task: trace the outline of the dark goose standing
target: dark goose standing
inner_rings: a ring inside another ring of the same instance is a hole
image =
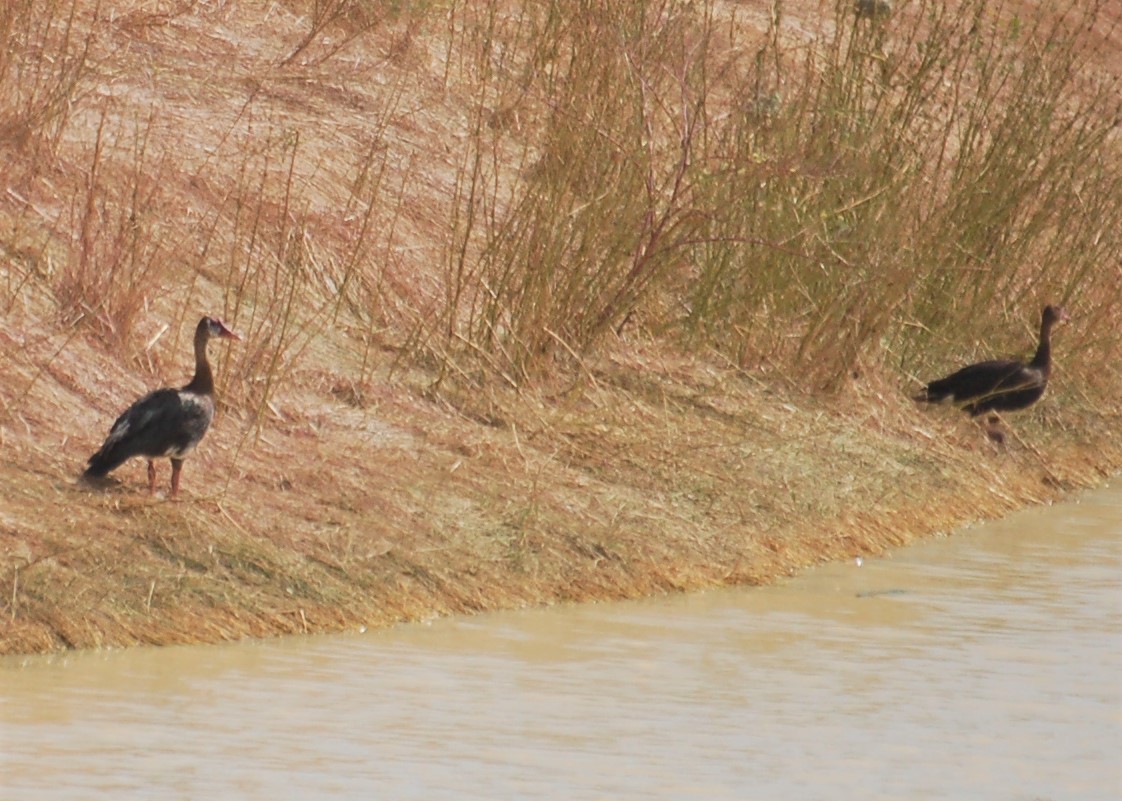
[[[1043,311],[1038,348],[1032,360],[1027,363],[1014,360],[995,360],[969,365],[943,378],[931,382],[914,399],[921,402],[938,402],[950,398],[973,417],[989,412],[1011,411],[1026,408],[1041,398],[1045,391],[1051,370],[1051,330],[1056,323],[1070,319],[1061,307],[1049,305]],[[991,431],[991,436],[1000,440],[998,433]]]
[[[193,379],[181,389],[165,388],[156,390],[139,399],[117,419],[100,449],[90,457],[84,475],[86,479],[102,478],[130,458],[140,456],[148,458],[149,493],[155,494],[156,474],[154,458],[169,457],[172,466],[171,497],[177,497],[183,462],[203,438],[212,421],[215,409],[213,376],[207,357],[206,348],[211,336],[238,339],[219,319],[204,317],[199,321],[194,338],[196,369]]]

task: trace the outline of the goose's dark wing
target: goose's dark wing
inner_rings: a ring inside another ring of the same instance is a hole
[[[1011,360],[994,360],[969,365],[945,377],[929,383],[926,389],[927,399],[938,400],[951,397],[957,402],[961,402],[988,396],[999,390],[1022,382],[1018,380],[1020,373],[1024,371],[1024,364]]]
[[[160,389],[146,395],[133,404],[117,418],[100,450],[90,457],[86,474],[93,476],[104,475],[133,456],[157,457],[186,455],[204,436],[213,416],[213,402],[210,397],[175,389]]]

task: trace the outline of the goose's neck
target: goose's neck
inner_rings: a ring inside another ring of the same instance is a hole
[[[214,390],[214,378],[207,357],[208,330],[200,327],[195,336],[194,344],[196,367],[194,377],[183,390],[201,394],[212,394]]]
[[[1039,345],[1031,364],[1033,367],[1047,371],[1050,367],[1050,333],[1052,325],[1050,321],[1044,320],[1041,325]]]

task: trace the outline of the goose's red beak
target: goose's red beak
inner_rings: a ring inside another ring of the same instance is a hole
[[[216,321],[219,327],[218,336],[224,338],[228,338],[236,340],[240,340],[242,338],[220,321]]]

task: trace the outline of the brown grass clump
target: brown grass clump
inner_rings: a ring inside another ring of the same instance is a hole
[[[0,653],[139,643],[197,642],[373,625],[486,609],[764,582],[822,560],[868,553],[1095,484],[1120,467],[1122,181],[1117,136],[1120,47],[1115,9],[1107,2],[1057,16],[1020,3],[898,4],[894,13],[857,17],[851,4],[772,3],[769,14],[722,2],[368,4],[349,0],[280,3],[265,15],[242,4],[53,2],[9,2],[0,13],[0,414]],[[191,328],[202,311],[222,315],[244,342],[212,349],[222,404],[213,430],[186,468],[181,502],[146,497],[141,461],[124,466],[109,491],[91,491],[74,480],[118,411],[146,389],[187,379]],[[994,446],[964,415],[917,410],[907,398],[919,380],[966,360],[1028,346],[1043,302],[1064,302],[1077,320],[1056,334],[1057,373],[1045,401],[1017,418],[1007,446]]]

